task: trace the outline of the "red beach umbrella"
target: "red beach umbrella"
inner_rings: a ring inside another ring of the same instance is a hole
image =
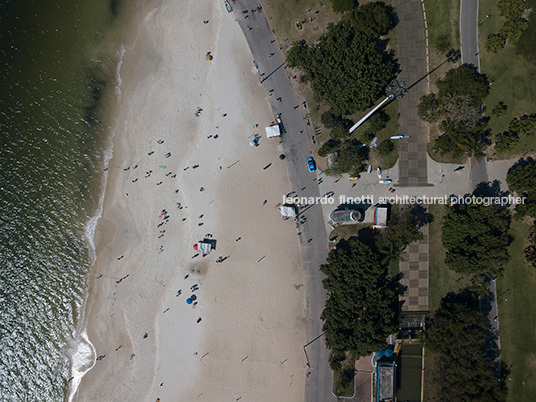
[[[194,250],[196,250],[197,252],[198,248],[198,244],[197,243],[193,245]]]

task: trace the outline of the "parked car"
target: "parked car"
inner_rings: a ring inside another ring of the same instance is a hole
[[[311,157],[310,156],[307,160],[308,167],[310,172],[315,172],[316,170],[316,164],[313,158]]]

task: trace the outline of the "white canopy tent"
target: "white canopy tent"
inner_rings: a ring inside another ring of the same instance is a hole
[[[210,243],[202,242],[198,242],[197,247],[198,245],[197,251],[202,254],[206,255],[210,254],[211,250],[212,250],[212,246]]]
[[[280,207],[280,209],[281,215],[286,218],[295,218],[296,216],[296,211],[295,206],[291,205],[284,205]]]
[[[267,138],[271,138],[279,136],[281,136],[280,126],[277,124],[275,124],[265,128]]]

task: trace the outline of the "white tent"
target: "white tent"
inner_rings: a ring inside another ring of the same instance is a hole
[[[202,242],[198,242],[198,246],[197,251],[202,254],[206,255],[210,254],[211,250],[212,250],[212,246],[210,243]]]
[[[280,209],[281,215],[286,218],[295,218],[296,216],[296,210],[294,206],[292,205],[284,205],[280,207]]]
[[[271,138],[279,136],[281,136],[280,128],[278,124],[275,124],[265,128],[267,138]]]

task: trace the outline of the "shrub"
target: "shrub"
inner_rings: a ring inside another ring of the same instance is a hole
[[[500,101],[493,109],[491,112],[491,115],[495,117],[500,117],[507,113],[506,112],[508,108],[507,105]]]
[[[487,52],[496,53],[498,52],[504,48],[506,44],[506,39],[503,35],[499,33],[500,34],[489,34],[487,38],[486,47]]]

